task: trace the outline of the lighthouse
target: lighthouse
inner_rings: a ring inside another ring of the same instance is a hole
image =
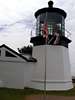
[[[68,90],[72,88],[73,88],[72,81],[71,73],[70,68],[69,51],[69,46],[68,46],[71,41],[71,40],[66,37],[65,34],[65,19],[67,15],[65,11],[59,8],[57,8],[53,7],[53,1],[49,1],[48,3],[48,7],[42,8],[35,12],[36,24],[36,36],[31,38],[31,43],[33,43],[33,49],[32,56],[36,58],[37,60],[37,62],[34,67],[33,72],[31,83],[31,87],[37,89],[44,90]]]

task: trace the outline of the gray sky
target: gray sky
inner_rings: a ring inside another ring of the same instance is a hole
[[[40,8],[46,7],[48,6],[47,3],[49,0],[0,0],[0,45],[4,44],[4,43],[11,47],[12,48],[16,50],[17,50],[18,47],[21,47],[25,45],[28,45],[30,40],[30,36],[31,30],[35,29],[35,20],[36,22],[34,15],[35,11],[36,11]],[[67,17],[65,21],[66,21],[66,28],[72,35],[69,37],[72,39],[72,43],[71,43],[69,48],[70,53],[71,67],[72,74],[75,75],[75,38],[74,40],[75,36],[75,32],[74,34],[75,30],[75,1],[73,0],[53,0],[54,2],[54,6],[63,9],[67,12]],[[33,34],[34,36],[34,32],[33,30]]]

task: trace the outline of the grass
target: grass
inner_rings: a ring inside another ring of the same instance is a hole
[[[64,96],[75,96],[75,86],[73,89],[66,91],[47,91],[46,94],[49,95]],[[44,91],[32,89],[33,88],[25,88],[24,91],[25,95],[29,95],[40,94],[44,94]]]
[[[24,90],[16,89],[12,89],[4,88],[0,88],[0,100],[24,100]]]
[[[0,88],[0,100],[24,100],[24,97],[30,95],[35,95],[36,93],[36,95],[40,94],[43,95],[44,93],[44,91],[32,89],[33,88],[25,88],[24,90],[16,89]],[[49,95],[62,96],[75,96],[75,86],[73,89],[66,91],[47,91],[46,94]]]

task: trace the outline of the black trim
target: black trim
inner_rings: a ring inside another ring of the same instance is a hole
[[[45,45],[46,43],[45,42],[45,38],[42,37],[44,36],[35,36],[37,37],[32,37],[30,42],[34,44],[34,46]],[[71,40],[64,36],[60,36],[60,40],[58,45],[63,46],[68,48],[68,44],[72,41]],[[53,36],[54,35],[48,35],[48,39],[50,40]],[[51,43],[50,43],[49,45],[55,45]]]
[[[73,82],[71,81],[46,81],[46,83],[56,83],[54,84],[59,83],[64,83]],[[45,81],[33,80],[31,81],[34,82],[43,83]]]
[[[40,14],[48,12],[55,12],[61,14],[65,19],[67,15],[67,14],[64,10],[57,8],[52,7],[54,8],[52,8],[48,7],[50,8],[45,8],[39,9],[39,10],[35,12],[35,17],[37,18]]]
[[[0,60],[0,62],[7,62],[18,63],[25,63],[25,61],[14,61],[4,60]]]
[[[0,46],[0,48],[4,47],[9,50],[23,59],[28,62],[37,62],[37,60],[36,59],[32,57],[34,59],[28,59],[15,51],[4,44]]]
[[[1,55],[1,49],[0,51],[0,57]]]
[[[72,76],[72,82],[75,83],[75,76]]]
[[[75,79],[72,79],[72,82],[75,83]]]

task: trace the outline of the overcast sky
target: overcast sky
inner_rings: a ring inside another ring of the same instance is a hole
[[[47,2],[50,0],[0,0],[0,45],[5,44],[6,44],[12,48],[16,50],[17,50],[18,47],[23,47],[21,46],[27,45],[29,44],[30,38],[31,30],[35,29],[35,20],[36,22],[34,15],[35,11],[36,11],[40,8],[46,7],[48,6]],[[66,28],[72,35],[69,37],[72,39],[72,43],[70,45],[70,50],[69,48],[70,53],[71,65],[72,74],[75,75],[75,32],[74,34],[75,30],[75,1],[73,0],[53,0],[54,2],[54,6],[63,9],[67,12],[66,24]],[[34,34],[36,32],[33,32],[33,36]]]

